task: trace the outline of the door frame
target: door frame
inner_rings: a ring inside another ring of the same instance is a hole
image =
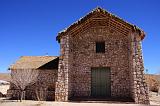
[[[99,98],[94,96],[93,97],[92,91],[93,93],[92,88],[92,70],[94,69],[98,69],[105,68],[107,72],[108,69],[110,71],[109,74],[110,72],[109,78],[110,76],[110,86],[109,84],[110,88],[110,90],[109,88],[110,92],[109,96],[106,96],[102,98],[107,98],[111,97],[111,69],[110,67],[91,67],[91,95],[90,96],[94,98]]]

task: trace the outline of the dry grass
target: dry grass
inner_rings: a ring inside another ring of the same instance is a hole
[[[160,87],[160,75],[146,74],[145,78],[146,76],[146,81],[149,87],[150,91],[157,92],[158,92],[158,87]]]

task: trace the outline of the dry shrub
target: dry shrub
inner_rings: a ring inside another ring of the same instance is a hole
[[[146,74],[145,79],[146,77],[146,81],[149,87],[149,90],[154,92],[158,92],[158,89],[160,85],[160,81],[156,78],[160,77],[156,75]]]

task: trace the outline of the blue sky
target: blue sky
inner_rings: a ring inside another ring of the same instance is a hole
[[[146,32],[146,36],[142,43],[143,47],[143,52],[145,68],[149,70],[149,73],[155,73],[160,72],[160,12],[160,0],[0,0],[0,72],[8,72],[7,69],[9,65],[13,63],[21,56],[25,56],[30,55],[28,56],[46,55],[47,52],[49,56],[50,55],[59,55],[59,45],[56,39],[57,33],[70,25],[81,17],[85,15],[93,9],[99,6],[118,16],[131,23],[136,25],[141,28]]]

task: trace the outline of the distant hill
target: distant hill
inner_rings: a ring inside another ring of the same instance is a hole
[[[11,78],[10,73],[0,73],[0,80],[6,81],[10,81]]]

